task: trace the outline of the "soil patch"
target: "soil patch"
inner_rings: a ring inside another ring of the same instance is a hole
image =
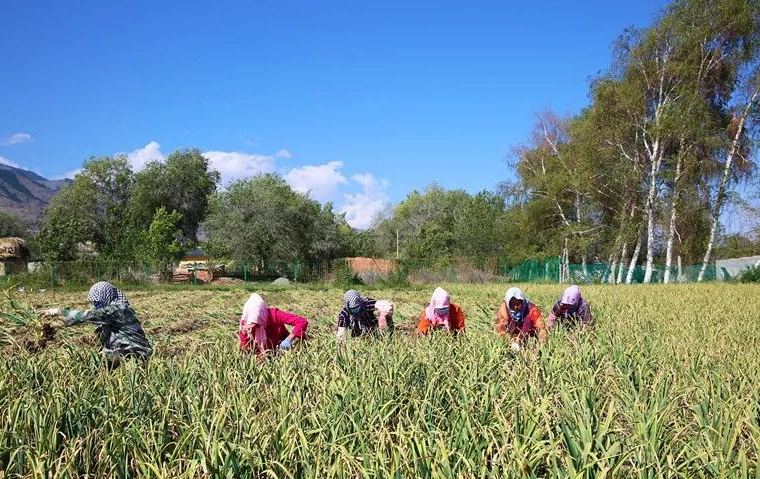
[[[44,323],[38,328],[34,328],[23,335],[19,342],[19,345],[28,352],[37,353],[42,351],[47,348],[49,342],[55,341],[56,332],[56,328],[49,323]]]

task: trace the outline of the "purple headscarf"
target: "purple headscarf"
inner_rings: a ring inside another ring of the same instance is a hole
[[[574,313],[583,302],[580,289],[577,285],[570,285],[564,292],[560,303],[567,305],[570,312]]]

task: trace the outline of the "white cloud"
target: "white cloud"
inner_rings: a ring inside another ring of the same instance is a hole
[[[155,141],[152,141],[142,148],[137,149],[128,154],[127,153],[127,158],[134,171],[140,171],[149,161],[164,161],[165,157],[161,151],[161,145]]]
[[[5,166],[10,166],[16,168],[21,168],[20,165],[16,164],[16,163],[1,156],[0,157],[0,164],[7,165]]]
[[[210,167],[220,172],[223,187],[239,179],[241,179],[275,171],[275,161],[281,158],[286,159],[291,157],[291,153],[286,149],[282,149],[271,155],[269,155],[231,151],[209,151],[201,153],[209,160]],[[146,145],[127,154],[127,158],[134,171],[140,171],[149,161],[165,161],[166,157],[161,150],[161,145],[155,141],[151,141]]]
[[[290,151],[286,149],[282,149],[278,151],[274,155],[276,158],[289,159],[293,156],[292,155]]]
[[[290,170],[284,177],[288,184],[296,191],[303,193],[309,193],[311,198],[323,202],[329,200],[337,191],[340,184],[348,184],[348,180],[339,171],[343,165],[341,161],[333,161],[326,164],[320,165],[307,165]]]
[[[277,155],[251,154],[240,152],[209,151],[202,153],[209,161],[212,168],[220,172],[222,180],[222,187],[236,180],[274,171],[274,164]]]
[[[346,214],[346,221],[353,227],[359,229],[365,229],[370,227],[374,218],[384,209],[389,199],[387,192],[389,184],[386,180],[377,178],[373,175],[368,173],[354,175],[350,179],[362,186],[363,192],[354,194],[345,194],[344,197],[346,201],[340,211]]]
[[[3,145],[11,145],[24,143],[33,141],[32,135],[27,133],[19,132],[11,135],[5,138],[2,142]]]

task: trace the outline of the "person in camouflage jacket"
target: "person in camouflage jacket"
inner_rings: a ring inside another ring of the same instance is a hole
[[[95,331],[102,345],[102,352],[107,355],[113,367],[118,366],[122,359],[128,357],[137,357],[147,360],[152,354],[152,347],[135,313],[124,294],[110,283],[104,281],[93,284],[88,293],[88,300],[93,303],[95,309],[87,310],[79,310],[67,308],[43,310],[43,314],[49,316],[58,315],[62,316],[64,326],[71,326],[86,323],[97,324]]]

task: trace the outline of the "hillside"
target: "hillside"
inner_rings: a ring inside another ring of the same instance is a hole
[[[31,171],[0,164],[0,209],[18,218],[23,221],[33,223],[39,220],[51,198],[59,192],[70,180],[49,180]]]

